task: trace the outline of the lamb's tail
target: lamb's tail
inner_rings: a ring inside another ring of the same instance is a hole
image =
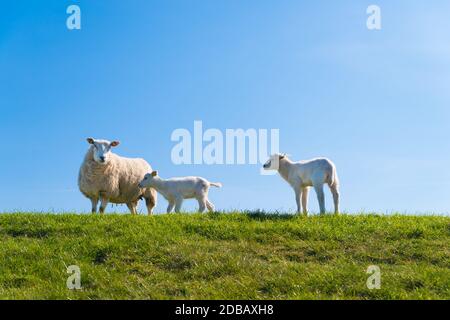
[[[218,188],[222,188],[222,184],[220,183],[216,183],[210,182],[210,185]]]

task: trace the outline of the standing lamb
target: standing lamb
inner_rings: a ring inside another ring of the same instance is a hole
[[[151,213],[156,204],[157,195],[155,190],[150,188],[144,189],[139,188],[138,185],[147,172],[152,170],[150,165],[144,159],[132,159],[119,156],[111,152],[111,148],[119,145],[118,141],[97,140],[89,137],[87,141],[91,145],[80,168],[78,181],[79,189],[92,203],[92,213],[96,213],[99,200],[100,202],[100,213],[103,214],[109,202],[117,204],[126,204],[132,214],[137,214],[136,210],[139,199],[145,198],[149,216]]]
[[[152,187],[162,194],[169,203],[166,213],[170,213],[175,206],[175,212],[179,213],[184,199],[189,199],[196,198],[199,204],[199,212],[203,212],[207,207],[209,211],[214,211],[214,205],[208,200],[208,194],[210,186],[221,188],[223,184],[210,182],[203,178],[199,177],[186,177],[166,179],[159,178],[157,170],[147,174],[146,174],[143,179],[139,184],[139,187],[144,188]]]
[[[339,182],[335,165],[329,160],[325,158],[319,158],[307,161],[293,162],[285,155],[276,154],[271,156],[269,160],[262,166],[266,170],[277,170],[282,177],[289,183],[294,190],[296,196],[297,212],[300,213],[301,209],[300,198],[303,206],[303,213],[307,216],[307,206],[309,187],[314,187],[318,200],[321,214],[325,214],[325,203],[323,185],[328,184],[333,196],[335,213],[339,214]]]

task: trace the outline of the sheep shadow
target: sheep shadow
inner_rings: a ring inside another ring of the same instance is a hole
[[[294,214],[282,212],[268,212],[261,210],[252,211],[248,210],[237,213],[238,214],[249,219],[259,221],[286,221],[298,219],[301,215]],[[226,212],[215,212],[213,213],[208,213],[213,217],[218,217],[224,215],[231,214]]]

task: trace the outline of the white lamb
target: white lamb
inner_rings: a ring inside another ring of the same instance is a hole
[[[285,155],[276,154],[271,156],[269,160],[262,166],[266,170],[277,170],[282,177],[291,185],[294,190],[296,196],[297,210],[299,214],[303,205],[303,213],[307,216],[307,207],[309,187],[314,187],[318,200],[321,214],[325,214],[325,203],[323,185],[328,184],[333,196],[335,213],[339,214],[339,182],[335,165],[329,160],[325,158],[319,158],[307,161],[293,162]]]
[[[208,193],[210,186],[221,188],[223,186],[219,183],[212,183],[201,177],[188,177],[165,179],[160,178],[157,171],[153,171],[153,172],[146,174],[142,181],[138,184],[140,188],[146,188],[150,187],[155,189],[164,196],[164,197],[169,203],[167,210],[167,213],[171,213],[175,206],[175,212],[179,213],[184,199],[197,199],[199,206],[199,212],[203,212],[207,207],[209,211],[214,211],[214,205],[208,200]]]
[[[78,182],[79,188],[82,193],[92,201],[92,213],[96,213],[98,202],[101,202],[100,209],[100,213],[103,214],[109,201],[116,204],[126,204],[132,214],[137,214],[136,209],[139,199],[145,198],[149,216],[151,215],[157,199],[156,191],[150,188],[146,189],[142,189],[138,187],[138,183],[142,180],[146,173],[152,170],[150,165],[144,159],[132,159],[119,156],[111,152],[111,148],[119,145],[119,141],[96,140],[88,137],[87,141],[91,145],[80,168]]]

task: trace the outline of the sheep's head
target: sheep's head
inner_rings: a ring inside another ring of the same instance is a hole
[[[143,179],[139,184],[139,188],[145,188],[152,187],[155,180],[158,176],[158,172],[157,171],[153,171],[153,172],[146,174]]]
[[[90,145],[91,143],[93,150],[93,155],[94,161],[95,161],[100,164],[107,164],[110,159],[111,152],[111,148],[119,145],[119,141],[112,141],[112,142],[105,140],[99,140],[91,138],[86,139]]]
[[[269,159],[267,161],[263,166],[264,169],[267,170],[278,170],[280,161],[286,158],[288,156],[285,154],[273,154],[275,155],[271,155]]]

